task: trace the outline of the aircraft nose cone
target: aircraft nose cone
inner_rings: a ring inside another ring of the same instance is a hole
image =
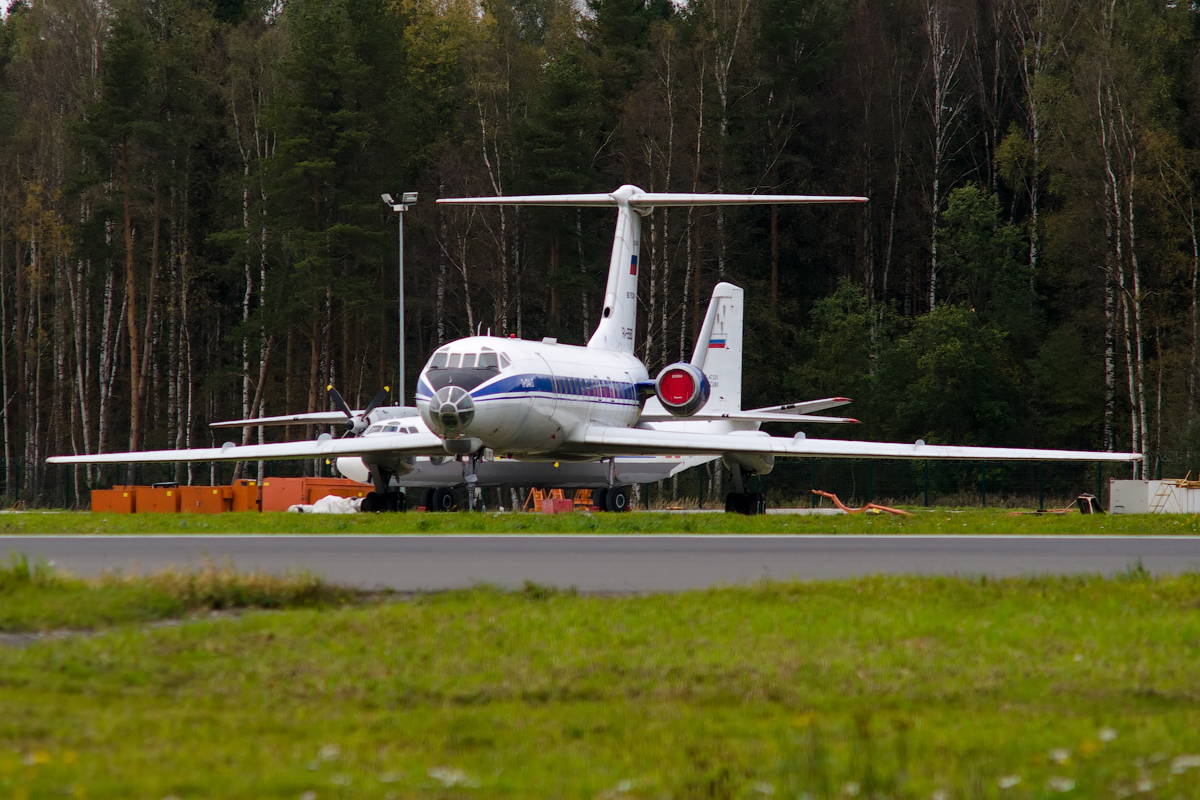
[[[468,392],[459,387],[451,385],[439,389],[432,398],[430,405],[430,414],[432,426],[438,434],[448,439],[461,438],[473,419],[475,411],[473,400]]]

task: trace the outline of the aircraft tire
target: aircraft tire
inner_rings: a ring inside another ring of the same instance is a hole
[[[629,488],[625,486],[616,486],[608,489],[605,500],[606,507],[608,511],[616,513],[627,512],[630,507],[630,495]]]
[[[434,487],[427,487],[421,490],[418,505],[425,508],[427,510],[433,510],[433,499],[435,491]]]
[[[373,491],[365,495],[360,506],[360,512],[369,513],[377,513],[386,510],[387,506],[386,498]]]
[[[726,500],[726,513],[736,513],[749,516],[757,515],[765,513],[765,495],[761,493],[728,493]]]
[[[387,496],[388,503],[387,510],[391,512],[405,512],[407,509],[407,500],[405,492],[390,492]]]
[[[447,487],[439,487],[434,492],[431,510],[442,512],[454,511],[456,507],[453,490]]]
[[[593,507],[598,511],[608,511],[606,500],[609,491],[608,487],[601,487],[593,492],[592,499]]]

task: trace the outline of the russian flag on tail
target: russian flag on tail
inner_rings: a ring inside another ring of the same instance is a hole
[[[726,339],[722,336],[720,339],[715,337],[711,338],[708,345],[708,349],[721,349],[725,348]]]

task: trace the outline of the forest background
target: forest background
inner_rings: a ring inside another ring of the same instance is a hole
[[[648,0],[144,0],[17,0],[0,26],[0,379],[5,500],[61,500],[63,477],[43,466],[47,454],[213,445],[208,421],[329,408],[328,383],[358,407],[396,377],[396,219],[379,194],[419,190],[422,199],[406,214],[407,387],[437,344],[480,330],[583,344],[597,320],[614,220],[609,211],[436,207],[435,196],[604,191],[632,182],[648,191],[861,194],[866,206],[659,209],[644,224],[637,352],[652,371],[688,355],[713,283],[726,279],[746,288],[745,399],[751,405],[846,394],[864,424],[838,434],[905,441],[1131,450],[1182,475],[1200,446],[1196,413],[1200,326],[1200,231],[1197,218],[1200,13],[1185,4],[1119,0]],[[79,468],[67,474],[76,498],[97,476]]]

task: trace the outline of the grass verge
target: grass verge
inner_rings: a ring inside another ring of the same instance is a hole
[[[0,514],[0,534],[113,534],[186,533],[191,534],[270,533],[337,533],[436,534],[440,533],[589,534],[685,533],[690,534],[768,534],[772,533],[819,534],[919,534],[1192,535],[1200,532],[1200,515],[1055,515],[1015,514],[1009,509],[912,509],[912,516],[872,515],[835,516],[771,515],[752,517],[722,513],[684,514],[637,512],[618,514],[582,512],[554,515],[527,513],[430,513],[322,515],[280,513],[229,513],[214,515],[174,514],[93,514],[89,512],[33,512]]]
[[[59,629],[91,630],[123,623],[137,623],[173,619],[212,611],[337,606],[360,598],[362,593],[328,585],[321,579],[304,572],[281,577],[263,573],[241,573],[209,562],[199,571],[169,570],[145,576],[110,574],[94,579],[81,579],[53,570],[46,564],[30,563],[25,555],[13,555],[9,566],[0,566],[0,632],[20,632]]]
[[[124,628],[97,635],[0,649],[0,794],[14,797],[439,798],[898,798],[1199,797],[1200,783],[1200,576],[1156,578],[1135,570],[1115,578],[962,579],[883,578],[821,583],[793,583],[642,597],[582,597],[534,586],[509,594],[484,587],[356,608],[296,610],[146,629]]]

